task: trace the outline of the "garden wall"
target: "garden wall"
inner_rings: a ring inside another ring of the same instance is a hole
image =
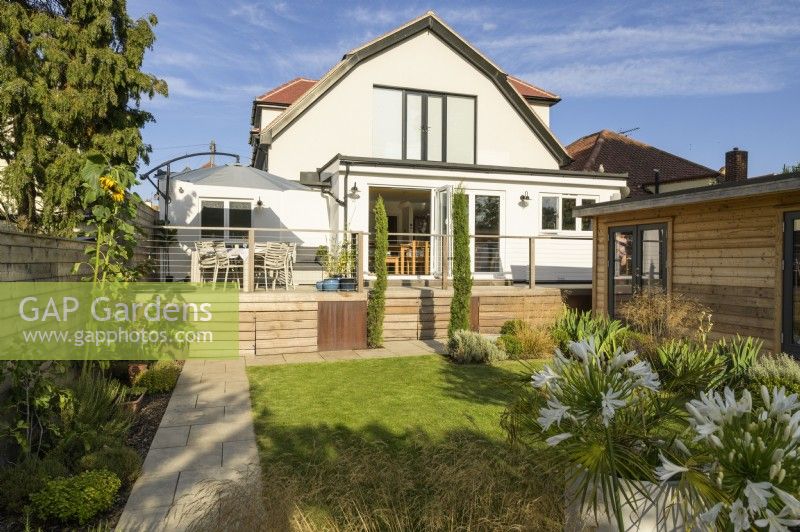
[[[73,264],[84,260],[86,243],[79,240],[16,232],[8,229],[0,229],[0,281],[78,281],[89,272],[84,267],[76,274],[72,273]],[[157,218],[157,211],[145,205],[140,205],[137,222],[137,226],[148,233],[140,241],[150,240],[151,229]],[[138,263],[143,261],[148,257],[145,248],[137,248],[134,253],[134,261]]]

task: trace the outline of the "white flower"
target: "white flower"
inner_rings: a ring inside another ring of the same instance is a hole
[[[772,393],[772,401],[769,410],[771,416],[778,417],[783,413],[792,412],[798,408],[797,394],[786,395],[786,391],[784,387],[779,388],[773,388]]]
[[[729,516],[731,523],[734,527],[735,532],[738,532],[750,529],[749,515],[747,510],[740,499],[737,499],[731,506]]]
[[[626,402],[618,398],[622,395],[622,391],[615,391],[609,386],[608,390],[602,395],[602,412],[603,422],[605,426],[608,426],[611,420],[614,416],[617,408],[625,407]]]
[[[610,366],[611,370],[616,370],[625,366],[626,365],[638,355],[634,350],[627,353],[623,353],[621,349],[618,348],[611,359]]]
[[[684,454],[689,455],[691,454],[689,449],[688,448],[683,442],[683,441],[679,439],[675,439],[674,443],[674,447]]]
[[[800,520],[796,519],[789,519],[785,517],[784,512],[778,515],[774,514],[771,510],[767,509],[766,512],[766,518],[756,520],[755,523],[758,527],[764,528],[768,527],[768,532],[789,532],[789,526],[796,526],[800,525]]]
[[[698,516],[698,521],[703,524],[708,525],[712,525],[716,523],[719,514],[723,506],[723,503],[718,503],[711,508]]]
[[[594,355],[594,338],[590,338],[576,342],[569,342],[569,349],[573,355],[580,359],[581,363],[587,364],[589,357]]]
[[[649,363],[645,361],[641,361],[631,367],[627,368],[628,372],[637,379],[636,384],[641,387],[648,388],[654,391],[658,390],[660,386],[659,377],[652,369]]]
[[[573,436],[571,433],[562,433],[557,435],[556,435],[546,439],[546,444],[549,446],[553,446],[557,445],[561,442]]]
[[[547,387],[550,382],[560,378],[549,366],[545,366],[545,367],[542,371],[538,372],[532,376],[532,385],[536,388],[540,388]]]
[[[790,494],[776,487],[773,487],[773,490],[778,497],[783,503],[785,505],[784,510],[788,512],[788,514],[794,517],[800,518],[800,502],[797,498]]]
[[[555,399],[549,399],[547,403],[547,407],[540,409],[540,415],[537,421],[542,427],[544,430],[548,430],[553,423],[560,424],[560,422],[568,412],[569,407],[562,404],[559,400],[554,398]]]
[[[675,475],[688,471],[688,468],[676,464],[670,461],[661,453],[658,453],[662,463],[662,465],[655,468],[655,473],[661,481],[666,481]]]
[[[748,503],[748,508],[753,512],[757,512],[766,507],[768,503],[767,499],[771,498],[774,495],[769,491],[772,487],[771,483],[765,482],[753,483],[748,480],[743,494],[747,497]]]

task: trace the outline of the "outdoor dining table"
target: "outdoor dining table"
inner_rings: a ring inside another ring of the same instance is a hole
[[[244,291],[251,291],[252,287],[249,286],[251,277],[249,274],[249,249],[244,247],[235,247],[225,250],[229,258],[240,258],[243,263],[243,278],[242,287]],[[201,282],[202,278],[199,265],[200,261],[199,254],[195,249],[191,253],[190,282],[195,283]]]

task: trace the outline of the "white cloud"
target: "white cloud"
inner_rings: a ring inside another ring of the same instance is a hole
[[[195,100],[213,102],[233,101],[238,104],[244,101],[248,101],[264,90],[262,86],[253,84],[235,85],[208,85],[198,81],[191,81],[184,78],[173,76],[163,76],[169,87],[169,100]]]
[[[151,65],[159,67],[176,67],[193,68],[202,65],[203,61],[196,53],[160,48],[155,48],[153,52],[149,53],[147,56],[148,61]]]
[[[733,56],[723,55],[706,62],[692,62],[681,58],[641,59],[631,59],[607,63],[574,63],[542,70],[532,71],[522,76],[563,95],[580,96],[607,96],[630,97],[677,95],[712,95],[771,92],[780,89],[784,84],[776,74],[774,65],[766,64],[743,63]]]

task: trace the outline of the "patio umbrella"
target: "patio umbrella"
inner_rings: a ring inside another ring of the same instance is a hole
[[[302,191],[309,191],[313,190],[295,181],[289,180],[252,167],[238,164],[233,164],[185,171],[181,173],[172,175],[171,179],[202,185],[236,187],[281,191],[293,190]]]

